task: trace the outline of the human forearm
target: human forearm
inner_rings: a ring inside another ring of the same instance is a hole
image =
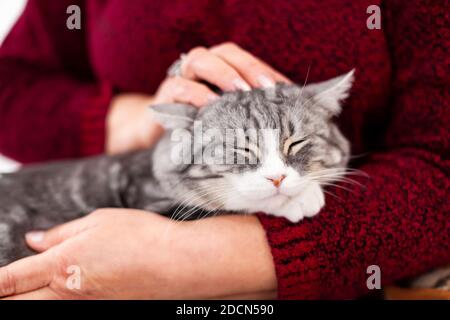
[[[275,271],[271,253],[264,231],[256,216],[232,216],[228,215],[204,219],[199,221],[186,222],[179,234],[181,243],[185,248],[187,254],[183,256],[185,260],[180,263],[186,267],[184,274],[187,286],[191,288],[191,292],[195,294],[195,298],[234,298],[238,297],[253,298],[275,298],[277,285]]]
[[[45,233],[34,233],[27,236],[28,245],[37,251],[43,253],[17,261],[12,264],[0,269],[0,296],[11,296],[15,299],[93,298],[98,299],[169,299],[180,298],[187,299],[246,298],[275,298],[276,283],[272,260],[263,230],[255,216],[224,216],[189,222],[177,222],[153,213],[126,209],[102,209],[84,218],[67,223]],[[67,277],[65,271],[71,264],[82,268],[82,284],[80,290],[70,290],[61,279]]]

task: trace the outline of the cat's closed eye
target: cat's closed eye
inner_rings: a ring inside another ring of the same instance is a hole
[[[291,137],[285,141],[285,142],[283,150],[284,155],[288,156],[289,155],[294,155],[304,147],[305,145],[309,143],[309,140],[305,137],[306,138],[296,139],[295,140]]]

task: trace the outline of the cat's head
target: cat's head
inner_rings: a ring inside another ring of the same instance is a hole
[[[353,80],[353,70],[347,74],[327,81],[301,87],[294,85],[279,84],[273,89],[256,89],[246,92],[227,93],[215,102],[201,109],[181,104],[172,104],[153,106],[152,110],[155,117],[167,130],[167,134],[171,136],[170,159],[177,164],[173,166],[180,178],[179,183],[189,187],[190,193],[185,195],[187,206],[199,206],[208,210],[226,210],[252,212],[263,211],[280,215],[280,207],[293,198],[301,196],[302,192],[313,185],[321,188],[341,175],[348,162],[350,152],[349,144],[333,122],[333,118],[341,112],[341,101],[348,96]]]

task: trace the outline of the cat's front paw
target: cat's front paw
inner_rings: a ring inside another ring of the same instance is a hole
[[[303,219],[305,217],[310,217],[314,216],[320,212],[325,203],[324,193],[321,188],[318,184],[310,184],[302,193],[297,196],[292,198],[283,205],[280,209],[275,211],[274,215],[284,217],[291,222],[296,223]]]
[[[304,217],[310,217],[314,216],[320,212],[325,203],[325,199],[324,194],[319,184],[313,184],[305,189],[300,195],[302,205],[303,213]]]
[[[301,203],[299,198],[297,197],[295,198],[289,199],[282,207],[277,210],[274,210],[273,214],[277,216],[283,217],[290,221],[294,223],[298,222],[303,219],[304,216],[302,208],[302,203]]]

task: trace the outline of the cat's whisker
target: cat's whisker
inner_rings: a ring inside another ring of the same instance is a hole
[[[345,190],[351,193],[355,193],[355,191],[341,185],[333,183],[325,183],[321,184],[324,186],[328,186],[337,188]]]
[[[200,186],[197,188],[189,192],[190,198],[187,198],[180,203],[172,215],[171,219],[175,220],[180,212],[187,206],[194,201],[196,197],[202,197],[207,195],[207,193],[220,191],[221,189],[227,187],[224,185],[219,185],[212,188],[208,186]]]
[[[210,189],[209,189],[200,194],[197,194],[197,196],[191,197],[188,204],[184,205],[183,208],[179,211],[181,211],[190,206],[190,204],[193,204],[194,200],[196,201],[208,195],[208,193],[216,192],[228,189],[226,185],[220,185]],[[198,208],[203,207],[212,201],[208,201],[205,203],[206,202],[202,202],[189,209],[188,212],[184,212],[180,217],[181,221],[185,220],[185,216],[189,214],[191,211],[195,212]]]
[[[207,217],[208,216],[215,216],[215,215],[220,209],[224,207],[224,205],[222,204],[215,206],[213,209],[209,210],[203,215],[199,217],[199,221],[200,220]],[[222,199],[216,199],[219,200],[224,200]]]
[[[228,195],[223,195],[225,196],[219,196],[215,198],[214,198],[207,202],[201,205],[204,206],[209,205],[211,203],[219,201],[217,200],[222,200],[226,198],[224,197]],[[211,210],[204,209],[202,209],[206,211],[205,215],[200,216],[199,219],[206,217]],[[183,221],[190,217],[195,211],[193,211],[188,214],[186,214],[186,217]],[[220,204],[221,205],[215,207],[220,207],[224,205]],[[211,209],[214,210],[216,209]]]
[[[308,81],[311,65],[311,62],[308,67],[306,75],[305,80],[302,87],[300,91],[299,97],[301,97],[303,93],[304,89],[306,86],[307,81]]]
[[[350,155],[350,159],[357,159],[362,158],[370,154],[369,152],[365,152],[365,153],[356,154],[352,155]]]
[[[345,183],[353,185],[356,185],[362,188],[365,188],[365,186],[359,182],[353,179],[346,177],[336,177],[332,179],[323,179],[323,177],[320,178],[316,180],[320,182],[320,183],[333,182],[338,182]]]
[[[204,196],[198,196],[190,201],[190,202],[184,205],[180,210],[180,214],[181,215],[177,216],[176,222],[180,222],[185,220],[189,217],[191,213],[193,214],[198,209],[205,206],[210,202],[208,201],[204,202],[198,201]],[[188,209],[187,212],[183,210]],[[197,202],[197,204],[193,203]]]
[[[199,197],[200,198],[207,195],[208,193],[217,190],[221,191],[220,190],[227,186],[221,185],[217,186],[213,187],[215,188],[209,188],[209,186],[199,186],[199,187],[195,189],[190,191],[188,194],[192,194],[191,198],[187,198],[178,205],[174,213],[171,215],[170,219],[175,221],[175,225],[176,224],[181,221],[185,221],[184,217],[185,213],[182,214],[182,212],[185,208],[190,207],[190,205],[195,199]],[[165,237],[167,235],[170,228],[171,224],[169,224],[164,233]],[[200,197],[199,196],[199,190],[203,191]],[[180,219],[176,219],[178,218],[178,214],[180,214]],[[202,205],[203,204],[198,204],[197,207]],[[208,188],[207,190],[203,190],[201,189],[206,189],[204,188]]]
[[[323,192],[339,200],[339,201],[343,201],[344,200],[340,197],[334,194],[333,193],[326,190],[323,190]]]
[[[193,201],[206,195],[210,191],[209,189],[205,191],[205,189],[199,196],[199,189],[202,190],[204,186],[200,186],[200,187],[190,191],[188,194],[192,194],[191,198],[187,198],[179,204],[175,210],[175,212],[171,215],[170,219],[174,221],[174,225],[186,219],[182,218],[184,218],[185,213],[183,213],[183,210],[188,207],[190,207],[190,204],[194,202]],[[167,235],[172,224],[169,224],[166,229],[164,233],[164,237],[165,236]],[[181,214],[180,219],[177,219],[179,214]],[[197,205],[198,206],[202,204]]]
[[[346,176],[349,176],[347,175],[361,176],[368,177],[368,175],[363,172],[359,170],[353,170],[349,171],[347,170],[340,169],[336,170],[322,170],[318,172],[314,172],[307,175],[309,177],[317,179],[326,178],[338,179],[344,181],[344,180],[355,183],[356,184],[361,184],[358,182]]]
[[[184,208],[184,207],[190,203],[191,199],[197,195],[197,190],[193,190],[188,193],[189,197],[188,197],[179,204],[172,214],[170,218],[175,221],[177,217],[181,212]]]
[[[199,218],[202,219],[204,218],[211,213],[215,213],[211,216],[216,216],[219,211],[219,210],[223,209],[224,206],[222,205],[218,205],[213,209],[208,212],[204,215]],[[231,197],[229,196],[234,197],[238,194],[229,192],[223,195],[219,196],[217,200],[223,200],[226,198]]]
[[[174,219],[176,216],[178,209],[183,205],[186,200],[183,200],[177,207],[172,214],[170,218],[170,219]],[[188,195],[193,194],[195,194],[196,190],[192,190],[188,192]]]
[[[327,169],[321,169],[320,171],[316,171],[309,174],[315,175],[313,174],[330,173],[343,173],[353,175],[359,175],[367,177],[369,177],[369,175],[365,172],[363,170],[352,168],[331,168]]]
[[[317,175],[308,177],[308,178],[313,179],[317,181],[327,181],[327,179],[331,181],[344,180],[346,179],[344,175],[332,174],[324,174],[322,175]]]

